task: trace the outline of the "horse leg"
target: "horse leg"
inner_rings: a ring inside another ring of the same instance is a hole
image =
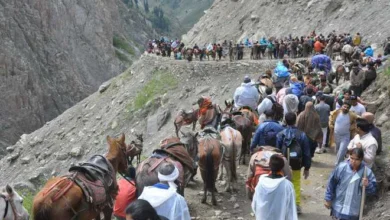
[[[205,181],[204,184],[203,190],[204,190],[203,196],[201,202],[202,203],[206,203],[207,195],[207,187]]]
[[[192,131],[195,131],[196,125],[196,121],[197,123],[196,119],[193,123],[193,126]]]
[[[215,199],[215,194],[217,191],[216,186],[215,188],[215,183],[214,185],[214,190],[211,190],[212,201],[212,205],[216,206],[217,204],[216,197]],[[218,170],[215,171],[218,172]]]
[[[111,220],[112,218],[112,209],[110,207],[106,206],[103,210],[104,218],[104,220]]]
[[[217,179],[219,180],[223,180],[223,167],[225,164],[224,163],[224,159],[223,161],[220,165],[220,171]],[[225,167],[227,170],[226,166]]]
[[[225,161],[223,162],[226,169],[227,181],[225,189],[225,192],[231,192],[231,190],[232,184],[231,186],[232,180],[232,175],[231,171],[232,173],[230,166],[230,162],[234,162],[234,159],[233,161],[231,157],[229,161]]]

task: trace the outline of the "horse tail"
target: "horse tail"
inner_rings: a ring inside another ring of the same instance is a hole
[[[210,151],[206,153],[206,158],[205,177],[206,187],[210,190],[214,190],[215,185],[214,170],[214,161],[212,153],[212,151]]]
[[[233,133],[232,144],[231,155],[230,159],[231,177],[232,181],[236,181],[237,179],[236,162],[235,164],[236,158],[236,149],[234,137],[234,135]]]

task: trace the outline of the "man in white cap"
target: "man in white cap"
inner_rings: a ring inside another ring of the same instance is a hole
[[[238,87],[235,91],[233,99],[234,99],[234,103],[236,108],[239,109],[243,107],[249,107],[253,111],[257,109],[259,98],[259,93],[249,77],[250,76],[245,76],[244,80],[240,87]]]
[[[149,202],[153,207],[156,211],[158,215],[163,216],[171,220],[187,220],[191,219],[188,207],[184,197],[177,193],[177,185],[173,182],[179,177],[179,172],[177,168],[171,163],[166,163],[161,164],[158,171],[158,177],[160,182],[152,186],[145,187],[142,193],[138,199],[143,199]]]

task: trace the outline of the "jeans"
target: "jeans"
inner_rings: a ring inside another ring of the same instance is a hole
[[[335,133],[334,136],[335,136],[336,148],[337,155],[336,164],[337,165],[341,162],[343,162],[346,154],[347,152],[347,148],[350,141],[350,135],[349,133],[345,134],[339,134]]]
[[[324,127],[326,128],[321,128],[323,133],[323,140],[321,148],[322,147],[326,145],[327,137],[327,133],[328,127]]]

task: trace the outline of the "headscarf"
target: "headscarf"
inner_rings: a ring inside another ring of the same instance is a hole
[[[158,173],[158,178],[160,182],[168,182],[169,187],[170,191],[171,189],[176,191],[177,187],[177,186],[174,182],[179,176],[179,171],[176,166],[175,167],[174,171],[170,174],[168,175],[164,175],[159,172]]]
[[[304,132],[310,139],[315,141],[319,143],[322,143],[323,138],[323,134],[321,128],[320,122],[320,118],[318,114],[315,110],[312,102],[307,102],[305,106],[305,110],[298,115],[297,121],[297,125],[298,129]]]
[[[199,116],[205,115],[208,112],[206,111],[210,109],[214,106],[212,106],[212,102],[210,98],[209,97],[205,97],[203,96],[198,100],[199,110]]]

